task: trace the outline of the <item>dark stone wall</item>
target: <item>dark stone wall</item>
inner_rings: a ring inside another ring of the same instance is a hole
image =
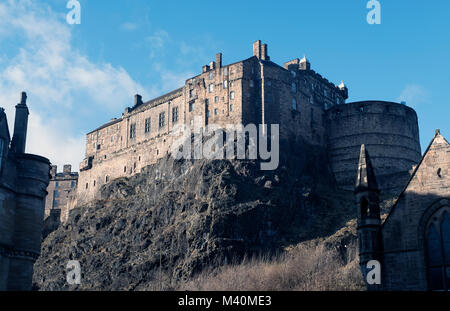
[[[345,189],[352,190],[359,157],[360,146],[364,143],[371,157],[378,183],[381,190],[400,191],[409,179],[409,171],[421,160],[421,153],[417,115],[413,109],[398,103],[378,101],[364,101],[335,106],[326,111],[327,139],[327,146],[332,170],[339,185]]]

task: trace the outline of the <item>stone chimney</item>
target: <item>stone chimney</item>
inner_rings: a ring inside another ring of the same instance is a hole
[[[213,61],[211,61],[209,66],[210,70],[214,70],[216,66],[216,63]]]
[[[253,56],[256,56],[259,60],[261,57],[261,40],[257,40],[257,41],[253,43]]]
[[[25,92],[22,92],[21,99],[20,103],[16,105],[16,111],[14,127],[14,132],[11,144],[11,149],[16,153],[25,153],[27,130],[28,118],[29,112],[28,108],[26,104],[27,96]]]
[[[135,107],[142,104],[143,103],[142,100],[142,96],[138,94],[136,94],[135,97],[134,105]]]
[[[217,53],[216,56],[216,64],[217,68],[221,68],[222,66],[222,53]]]
[[[71,165],[69,164],[67,164],[63,166],[63,173],[66,174],[70,174],[71,172]]]
[[[51,169],[50,173],[53,179],[56,175],[57,173],[57,165],[51,165]]]
[[[268,55],[268,48],[267,44],[263,44],[261,47],[261,58],[262,60],[266,60],[269,61],[270,59],[270,57]]]

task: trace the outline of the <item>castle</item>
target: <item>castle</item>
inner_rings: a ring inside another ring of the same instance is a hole
[[[33,265],[40,253],[43,225],[46,190],[49,180],[50,163],[48,159],[32,154],[26,154],[25,150],[29,110],[26,104],[27,95],[23,92],[21,101],[16,107],[16,111],[13,136],[11,141],[6,115],[2,107],[0,110],[0,291],[7,290],[31,290],[32,283]]]
[[[66,205],[55,207],[62,210],[63,220],[68,216],[67,212],[78,203],[84,203],[94,198],[102,185],[118,177],[130,176],[169,153],[174,140],[173,129],[179,123],[193,128],[195,118],[200,118],[203,129],[209,124],[217,124],[224,127],[228,124],[279,124],[280,140],[289,142],[301,140],[309,144],[320,146],[327,149],[330,159],[331,167],[339,186],[352,191],[354,182],[354,172],[358,164],[359,146],[364,142],[373,154],[373,164],[382,189],[396,190],[407,181],[411,168],[419,162],[421,154],[417,116],[413,109],[399,103],[376,101],[345,103],[348,96],[348,89],[342,82],[338,87],[311,69],[310,61],[306,57],[289,61],[280,66],[270,60],[267,45],[258,40],[253,43],[253,54],[250,58],[227,65],[222,65],[222,54],[218,53],[215,60],[204,66],[200,74],[186,80],[184,86],[152,100],[144,102],[139,94],[135,96],[134,105],[125,109],[120,118],[115,118],[86,135],[86,156],[81,164],[76,194],[72,194]],[[53,209],[54,200],[47,200],[47,212]],[[57,180],[52,180],[51,194]]]
[[[355,191],[356,205],[358,209],[358,244],[362,274],[366,281],[373,268],[368,263],[376,259],[380,264],[380,279],[376,282],[367,282],[367,289],[372,290],[424,290],[450,291],[450,145],[437,130],[434,138],[383,223],[380,217],[380,191],[370,153],[363,144],[361,148]]]

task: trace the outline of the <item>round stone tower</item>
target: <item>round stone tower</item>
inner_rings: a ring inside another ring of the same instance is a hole
[[[361,144],[365,145],[372,158],[372,162],[380,190],[397,192],[404,186],[409,178],[409,171],[421,160],[421,151],[419,139],[418,119],[415,111],[411,108],[399,103],[380,101],[363,101],[333,106],[326,112],[327,136],[327,146],[332,170],[339,185],[344,189],[353,190],[355,174],[357,170]]]

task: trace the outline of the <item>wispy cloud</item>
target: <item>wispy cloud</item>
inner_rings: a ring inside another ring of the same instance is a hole
[[[121,23],[120,28],[121,30],[130,31],[136,30],[138,27],[139,26],[135,23],[127,22],[122,24]]]
[[[417,84],[410,84],[406,86],[405,86],[400,95],[397,99],[399,101],[405,101],[408,105],[412,107],[416,107],[429,101],[429,95],[427,90],[423,87]]]
[[[124,68],[115,67],[108,63],[96,64],[91,61],[71,44],[71,30],[60,13],[53,12],[50,8],[31,0],[10,1],[0,3],[0,40],[20,38],[20,47],[16,52],[4,55],[0,64],[0,105],[5,107],[9,118],[11,128],[14,117],[14,105],[19,101],[20,91],[28,91],[30,115],[27,152],[35,153],[48,157],[54,164],[72,163],[76,168],[84,156],[84,132],[77,125],[82,119],[83,108],[92,114],[96,111],[111,111],[115,107],[122,107],[129,103],[133,93],[146,94],[143,87],[131,78]]]
[[[165,46],[169,40],[169,35],[166,31],[162,30],[159,30],[154,33],[146,38],[149,44],[149,49],[150,53],[149,56],[150,58],[154,58],[158,55],[159,56],[163,50]]]

